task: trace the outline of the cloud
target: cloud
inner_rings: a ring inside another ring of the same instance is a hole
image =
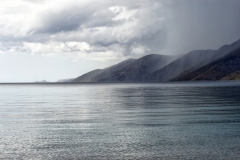
[[[164,35],[164,28],[163,24],[164,18],[159,14],[162,9],[161,4],[157,1],[146,2],[144,1],[131,1],[133,2],[124,1],[120,2],[107,0],[101,1],[92,0],[88,1],[73,0],[67,1],[60,1],[53,0],[40,3],[36,0],[35,3],[27,1],[22,1],[21,5],[27,10],[23,12],[21,8],[17,13],[5,13],[5,22],[1,16],[1,26],[0,35],[6,43],[13,44],[13,40],[18,45],[14,45],[10,48],[6,46],[4,50],[24,52],[37,54],[38,53],[43,53],[47,54],[69,52],[79,52],[79,54],[88,54],[92,56],[94,52],[97,57],[100,53],[110,55],[116,58],[127,56],[137,53],[146,54],[161,48],[162,47],[162,43],[166,37]],[[88,50],[83,50],[80,44],[85,43],[88,45]],[[152,45],[151,39],[160,43],[157,45]],[[75,46],[67,45],[73,42],[77,43]],[[136,46],[142,50],[136,49]],[[6,10],[10,8],[7,6]],[[122,53],[118,54],[120,50]]]
[[[23,44],[22,49],[23,47],[25,51],[31,53],[63,53],[80,52],[85,52],[89,50],[90,49],[89,45],[85,42],[64,42],[66,43],[60,42],[55,42],[49,41],[51,42],[43,43],[39,43],[23,42]]]
[[[237,29],[240,27],[238,19],[240,3],[234,0],[226,1],[221,0],[217,1],[200,1],[192,0],[172,1],[148,0],[150,1],[138,0],[129,1],[105,0],[64,0],[60,1],[54,0],[46,0],[42,1],[36,0],[32,1],[26,0],[13,1],[0,1],[2,8],[0,16],[0,40],[2,43],[0,50],[3,52],[9,52],[54,55],[66,53],[74,55],[73,57],[82,57],[103,60],[124,58],[125,57],[137,57],[152,53],[163,54],[183,53],[195,49],[206,49],[216,47],[237,39],[240,34]]]

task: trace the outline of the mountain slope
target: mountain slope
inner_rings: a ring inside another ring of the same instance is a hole
[[[72,80],[72,82],[96,82],[100,79],[104,78],[108,76],[113,72],[122,67],[134,61],[136,59],[129,59],[127,60],[126,60],[115,65],[108,67],[104,69],[97,69],[89,72]]]
[[[186,54],[171,63],[151,74],[144,80],[148,81],[167,81],[176,77],[183,76],[193,71],[222,57],[226,55],[240,46],[240,40],[238,40],[230,45],[226,45],[222,47],[217,50],[203,50],[193,51]]]
[[[152,55],[148,55],[136,60],[133,62],[119,69],[111,74],[110,76],[103,79],[98,80],[100,81],[107,82],[116,82],[120,81],[129,82],[136,82],[143,81],[144,79],[148,74],[153,72],[161,68],[169,63],[173,60],[174,60],[175,56],[170,56],[162,55],[150,54]]]
[[[235,72],[234,72],[222,78],[222,80],[240,80],[240,70]]]
[[[115,72],[121,68],[133,63],[135,60],[136,59],[129,59],[127,60],[126,60],[116,65],[114,65],[105,69],[100,73],[102,74],[99,74],[93,78],[92,77],[92,81],[96,82],[101,80],[102,79],[106,78],[107,77],[111,76],[111,74]]]
[[[108,67],[108,68],[96,70],[89,72],[73,80],[72,82],[120,82],[118,81],[135,82],[142,81],[148,74],[153,72],[157,70],[166,65],[177,58],[177,56],[171,56],[161,55],[151,54],[138,59],[129,59],[113,66]]]
[[[240,66],[240,46],[239,49],[237,49],[233,51],[227,55],[222,58],[200,68],[186,75],[179,78],[173,79],[175,80],[186,81],[209,80],[223,80],[221,79],[228,80],[233,79],[238,77],[239,76]]]
[[[159,70],[147,76],[146,81],[167,81],[172,78],[188,70],[193,70],[207,63],[207,60],[210,59],[214,51],[210,50],[206,50],[208,51],[192,51],[176,60]]]
[[[97,69],[95,70],[94,70],[84,74],[83,75],[76,78],[71,81],[72,82],[91,82],[92,81],[92,77],[93,78],[102,72],[102,69]]]

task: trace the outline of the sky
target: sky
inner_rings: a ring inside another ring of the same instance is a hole
[[[240,0],[120,0],[23,0],[0,0],[0,82],[32,82],[40,80],[46,80],[52,82],[62,79],[77,77],[93,69],[102,68],[112,65],[129,58],[139,58],[148,54],[162,54],[166,55],[183,54],[192,50],[205,49],[217,49],[223,45],[232,43],[240,38]]]

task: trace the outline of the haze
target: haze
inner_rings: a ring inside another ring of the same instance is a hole
[[[59,1],[55,0],[0,0],[0,82],[33,82],[37,80],[57,81],[64,78],[73,78],[96,68],[103,68],[129,58],[138,58],[148,54],[163,54],[167,55],[187,53],[192,50],[203,49],[216,49],[225,44],[229,44],[240,39],[240,9],[240,0],[183,0],[179,1],[175,0],[152,0],[146,1],[140,0],[124,1],[108,0],[63,0]]]

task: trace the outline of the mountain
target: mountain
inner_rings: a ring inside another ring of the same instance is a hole
[[[188,74],[178,78],[172,80],[187,81],[207,80],[236,80],[240,79],[240,45],[239,48],[231,52],[227,55],[222,58],[215,61],[196,70]]]
[[[217,50],[196,50],[180,56],[172,56],[151,54],[138,59],[129,59],[117,64],[104,69],[97,69],[89,72],[72,80],[71,82],[154,82],[174,80],[190,80],[195,76],[191,75],[190,78],[185,78],[194,72],[194,71],[207,65],[211,64],[220,59],[233,53],[230,53],[234,51],[240,47],[240,39],[232,44],[223,46]],[[232,73],[232,71],[230,75],[224,75],[228,77],[221,77],[224,78],[236,79],[239,73],[235,69],[236,73]]]
[[[89,72],[73,80],[72,82],[117,82],[121,81],[132,82],[142,81],[148,74],[153,72],[157,70],[166,65],[177,58],[177,56],[171,56],[161,55],[151,54],[138,59],[130,59],[104,69],[100,69]]]
[[[167,81],[176,77],[187,75],[189,73],[193,71],[222,57],[228,54],[232,51],[240,47],[240,40],[239,40],[229,45],[225,45],[220,48],[217,50],[200,50],[192,51],[184,55],[178,59],[169,64],[153,73],[149,75],[148,76],[145,80],[146,81]]]

